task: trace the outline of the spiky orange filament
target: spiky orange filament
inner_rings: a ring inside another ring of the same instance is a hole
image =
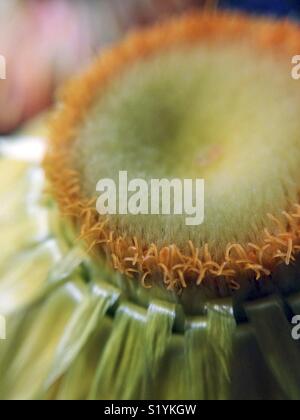
[[[66,88],[62,96],[62,105],[52,119],[49,151],[45,161],[45,168],[52,185],[52,191],[58,202],[63,213],[71,217],[76,227],[80,229],[81,237],[87,240],[89,251],[103,253],[110,258],[115,269],[128,276],[139,278],[145,287],[150,287],[155,279],[162,279],[168,289],[184,289],[192,283],[199,285],[206,279],[225,278],[233,289],[240,287],[238,279],[241,273],[254,274],[257,280],[265,275],[269,275],[278,262],[291,263],[300,249],[300,202],[283,213],[287,223],[280,222],[274,216],[268,215],[274,224],[274,233],[264,230],[261,241],[257,243],[241,244],[237,243],[227,244],[222,258],[217,259],[210,253],[209,244],[200,249],[195,247],[192,241],[188,243],[186,249],[180,249],[175,243],[159,248],[155,244],[143,245],[138,238],[118,235],[110,229],[108,220],[98,215],[95,204],[96,199],[86,199],[81,192],[80,181],[80,174],[73,170],[69,150],[76,135],[76,131],[95,99],[115,76],[139,59],[153,55],[159,51],[163,51],[173,46],[189,44],[197,42],[218,40],[220,36],[229,42],[245,37],[257,51],[263,51],[272,49],[274,53],[289,57],[300,51],[300,31],[297,26],[285,21],[275,23],[271,21],[224,13],[192,13],[180,19],[132,35],[123,42],[101,56],[84,76],[73,82]]]

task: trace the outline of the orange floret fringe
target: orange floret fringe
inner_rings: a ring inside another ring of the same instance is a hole
[[[263,276],[270,275],[275,266],[281,262],[288,264],[295,260],[295,255],[300,251],[300,203],[283,213],[287,223],[280,222],[272,215],[268,216],[274,223],[274,234],[265,229],[262,233],[260,243],[228,244],[223,254],[223,258],[216,261],[210,252],[208,243],[201,250],[189,242],[185,251],[172,244],[160,248],[153,244],[144,245],[137,237],[120,236],[110,229],[109,220],[98,214],[95,207],[96,199],[87,199],[82,196],[80,184],[80,175],[72,167],[69,150],[76,136],[76,130],[87,114],[93,102],[115,76],[136,61],[172,47],[204,41],[231,41],[244,39],[251,43],[258,51],[271,50],[275,53],[293,55],[300,50],[300,31],[299,27],[287,21],[274,22],[262,19],[255,19],[240,15],[224,13],[194,12],[183,17],[131,35],[125,41],[104,53],[84,75],[68,85],[62,94],[62,104],[51,120],[49,150],[45,160],[45,169],[51,184],[51,192],[58,201],[62,213],[71,217],[76,227],[80,228],[80,236],[87,241],[89,250],[108,257],[116,270],[130,277],[138,278],[145,287],[152,287],[153,283],[161,278],[169,290],[183,290],[193,283],[200,285],[206,280],[224,278],[232,289],[238,289],[240,285],[238,279],[240,275],[247,272],[258,280]]]

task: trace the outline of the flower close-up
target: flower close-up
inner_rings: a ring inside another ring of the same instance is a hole
[[[109,12],[121,26],[95,56],[86,48],[108,32],[92,30],[81,47],[88,65],[56,92],[56,105],[50,105],[52,95],[36,94],[38,99],[45,98],[42,120],[28,121],[22,130],[23,116],[13,121],[4,112],[1,119],[5,132],[19,123],[17,135],[12,133],[0,140],[0,227],[0,400],[175,400],[300,400],[300,394],[300,83],[300,27],[298,21],[299,8],[291,2],[275,2],[271,13],[268,2],[244,3],[239,11],[236,2],[169,2],[165,9],[154,2],[143,9],[130,1],[127,9],[117,6]],[[62,1],[59,7],[79,13],[79,1],[74,8]],[[1,84],[9,82],[9,69],[7,65],[7,80],[0,80],[0,103],[7,101],[1,94]],[[61,79],[68,78],[73,60],[66,60],[66,73]],[[76,34],[81,39],[85,29],[80,25]],[[106,15],[101,5],[102,23]]]

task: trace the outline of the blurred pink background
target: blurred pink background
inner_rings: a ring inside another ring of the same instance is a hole
[[[7,134],[20,127],[23,123],[48,107],[52,103],[57,87],[67,78],[81,70],[101,48],[122,37],[129,29],[139,25],[144,25],[174,13],[180,13],[191,7],[199,7],[217,2],[200,0],[21,0],[0,0],[0,55],[5,56],[7,80],[0,80],[0,134]]]

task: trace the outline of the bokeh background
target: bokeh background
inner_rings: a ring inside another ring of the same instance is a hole
[[[123,37],[126,32],[136,27],[150,24],[173,14],[181,13],[190,8],[214,7],[239,9],[252,13],[261,13],[298,19],[300,15],[300,0],[132,0],[0,0],[0,54],[6,58],[7,80],[0,80],[0,136],[29,131],[28,125],[45,115],[53,102],[58,88],[64,81],[82,70],[101,49]]]

